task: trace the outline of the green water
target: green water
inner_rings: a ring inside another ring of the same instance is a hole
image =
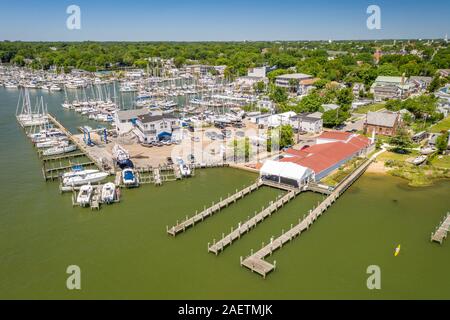
[[[449,182],[442,182],[430,188],[410,189],[403,180],[366,174],[306,233],[276,253],[270,260],[276,260],[278,268],[266,280],[239,266],[239,257],[249,254],[251,249],[259,249],[261,244],[299,220],[321,197],[315,194],[303,194],[230,247],[217,257],[207,252],[207,244],[281,194],[278,190],[263,188],[176,238],[167,237],[166,227],[207,204],[255,180],[256,175],[230,169],[198,170],[195,178],[180,182],[168,183],[159,188],[148,186],[123,192],[123,202],[93,213],[88,209],[72,208],[70,195],[59,195],[56,183],[44,183],[41,174],[41,165],[31,145],[14,119],[18,91],[0,89],[0,174],[1,178],[0,243],[0,298],[139,298],[158,299],[243,298],[247,299],[370,298],[450,298],[450,239],[442,246],[430,243],[430,235],[445,213],[450,210]],[[71,112],[58,109],[62,94],[46,96],[50,109],[71,131],[85,121]],[[66,267],[77,264],[82,270],[82,291],[74,292],[66,290]],[[382,272],[382,291],[369,291],[366,286],[368,265],[379,265]],[[393,250],[401,243],[401,255],[394,259]]]

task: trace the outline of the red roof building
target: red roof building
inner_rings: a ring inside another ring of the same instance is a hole
[[[363,136],[351,133],[335,132],[326,132],[316,139],[318,144],[302,150],[297,150],[291,149],[287,150],[284,158],[279,161],[285,162],[292,162],[315,171],[316,181],[320,180],[341,166],[348,161],[355,157],[366,153],[371,144],[371,140]]]

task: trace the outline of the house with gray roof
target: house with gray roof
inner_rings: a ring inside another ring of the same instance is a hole
[[[370,92],[374,94],[374,100],[378,102],[381,101],[391,99],[403,99],[408,97],[413,86],[409,83],[407,78],[403,77],[385,76],[379,76],[375,81],[371,87]]]
[[[364,130],[366,134],[371,134],[374,132],[380,135],[393,136],[395,135],[400,124],[401,120],[400,114],[396,112],[386,111],[381,112],[368,112],[366,119],[365,125],[364,126]]]
[[[136,121],[136,128],[135,132],[141,142],[145,143],[156,142],[169,138],[173,141],[180,141],[182,137],[181,136],[181,131],[180,120],[174,116],[170,114],[144,114],[146,115],[139,116]]]
[[[121,135],[125,134],[129,132],[134,128],[137,118],[146,114],[149,114],[149,110],[145,108],[144,109],[140,109],[122,110],[116,112],[114,116],[114,121],[116,129],[119,135]]]

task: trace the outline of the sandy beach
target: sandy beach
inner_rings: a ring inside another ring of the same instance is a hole
[[[384,162],[382,161],[377,161],[371,164],[367,170],[367,172],[372,173],[383,174],[387,174],[388,170],[385,166]]]

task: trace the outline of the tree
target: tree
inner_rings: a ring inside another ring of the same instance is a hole
[[[323,102],[322,98],[316,93],[312,93],[308,95],[302,98],[302,99],[298,105],[299,112],[316,112],[320,110],[322,106]]]
[[[280,127],[280,147],[281,149],[292,146],[294,143],[294,135],[293,128],[289,125],[284,125]]]
[[[276,86],[274,87],[273,87],[272,91],[269,96],[271,100],[272,100],[277,103],[283,103],[287,101],[288,99],[288,95],[285,89],[281,87]]]
[[[436,75],[433,79],[428,88],[428,92],[434,92],[438,90],[440,88],[441,84],[441,79],[439,75]]]
[[[266,83],[265,85],[264,81],[260,81],[254,84],[254,90],[258,93],[263,93],[266,89]]]
[[[345,123],[346,120],[350,117],[349,113],[344,111],[340,108],[336,110],[331,110],[324,113],[322,118],[323,120],[324,126],[328,128],[333,128],[341,125]]]
[[[397,131],[396,135],[390,138],[389,143],[394,146],[394,152],[404,152],[409,148],[412,146],[412,141],[410,136],[406,130],[407,129],[400,127]]]
[[[267,146],[267,150],[268,152],[272,152],[274,146],[278,146],[279,150],[292,146],[294,143],[294,133],[293,128],[289,125],[284,125],[268,132]]]
[[[437,148],[439,153],[441,154],[446,151],[448,147],[449,137],[449,133],[447,130],[447,132],[439,136],[436,140],[436,148]]]
[[[337,103],[342,109],[347,110],[349,109],[354,99],[354,96],[352,90],[349,88],[345,88],[338,91],[336,97]]]

